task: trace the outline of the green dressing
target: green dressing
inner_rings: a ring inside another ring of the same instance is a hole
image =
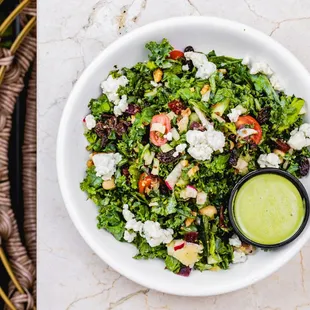
[[[266,173],[253,177],[243,184],[235,196],[233,208],[235,221],[241,232],[249,239],[255,242],[266,245],[278,244],[288,239],[296,233],[304,220],[305,214],[305,207],[301,196],[297,188],[286,178],[276,174],[270,174]]]

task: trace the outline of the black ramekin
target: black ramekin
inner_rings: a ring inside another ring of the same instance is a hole
[[[242,178],[234,187],[232,191],[230,196],[228,209],[230,221],[236,233],[240,238],[242,240],[247,243],[258,247],[267,249],[280,247],[285,245],[291,242],[297,238],[301,233],[305,227],[308,221],[309,217],[309,211],[310,207],[309,198],[306,190],[302,183],[295,177],[289,173],[285,171],[279,169],[273,168],[264,168],[249,173]],[[233,208],[234,200],[238,191],[244,183],[253,177],[261,174],[276,174],[286,178],[288,180],[293,183],[298,190],[303,200],[305,208],[305,216],[303,221],[296,233],[286,240],[282,242],[275,244],[261,244],[251,240],[244,235],[240,229],[239,229],[234,217],[234,212]]]

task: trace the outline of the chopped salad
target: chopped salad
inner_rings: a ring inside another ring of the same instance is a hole
[[[182,51],[176,50],[164,39],[160,42],[148,42],[145,47],[149,50],[148,61],[140,62],[130,68],[115,68],[101,84],[102,93],[100,97],[89,102],[90,114],[83,119],[90,157],[87,163],[86,175],[80,187],[98,207],[98,228],[107,230],[119,241],[133,243],[137,249],[136,259],[163,259],[167,269],[180,275],[188,276],[193,268],[202,271],[228,269],[230,264],[244,262],[255,249],[250,245],[243,242],[234,233],[229,221],[227,209],[230,192],[238,180],[247,173],[260,168],[271,167],[285,170],[299,178],[307,175],[309,171],[310,124],[303,123],[303,116],[306,112],[304,99],[285,94],[277,77],[266,63],[254,62],[247,57],[240,59],[217,55],[213,50],[206,54],[188,46]]]

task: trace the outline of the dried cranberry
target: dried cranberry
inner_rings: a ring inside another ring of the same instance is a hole
[[[310,166],[309,159],[305,157],[304,157],[300,160],[299,167],[299,172],[301,176],[307,176],[309,172],[310,168]]]
[[[181,155],[179,155],[175,157],[173,155],[175,152],[175,150],[171,150],[171,151],[164,153],[162,152],[157,154],[157,157],[160,162],[165,163],[171,163],[177,160],[180,156]]]
[[[196,130],[203,131],[205,130],[205,127],[200,123],[194,121],[194,123],[193,121],[190,125],[190,129],[192,130]]]
[[[269,120],[270,116],[271,108],[269,107],[265,107],[261,109],[258,113],[257,120],[259,124],[264,124]]]
[[[185,46],[184,52],[194,52],[194,48],[191,46],[187,46],[186,48]]]
[[[186,109],[186,108],[183,103],[179,100],[174,100],[168,103],[168,107],[176,114],[181,114],[181,111]]]
[[[232,166],[236,166],[238,161],[238,157],[239,157],[238,153],[236,149],[233,149],[231,152],[229,160],[229,164]]]
[[[189,232],[184,235],[184,240],[188,242],[195,243],[197,243],[198,239],[198,232]]]
[[[130,115],[134,115],[139,112],[141,111],[141,109],[138,105],[134,104],[129,104],[127,110],[124,112]]]
[[[277,139],[279,140],[274,141],[275,144],[277,149],[278,149],[286,153],[287,152],[289,151],[290,147],[286,142],[282,142],[284,141]]]
[[[182,267],[178,273],[178,275],[182,276],[187,277],[189,276],[191,272],[191,268],[189,267]]]

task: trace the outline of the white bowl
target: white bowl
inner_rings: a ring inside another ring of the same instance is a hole
[[[267,62],[279,77],[287,92],[303,98],[310,102],[310,75],[297,59],[287,50],[268,36],[249,27],[232,21],[208,17],[182,17],[156,22],[135,30],[119,39],[103,51],[84,72],[76,84],[69,98],[64,110],[59,130],[57,150],[57,158],[59,182],[65,203],[73,222],[89,246],[110,266],[128,278],[146,287],[171,294],[191,296],[207,296],[220,294],[233,291],[247,286],[266,277],[289,261],[301,248],[306,242],[310,235],[310,222],[298,239],[283,248],[269,252],[260,251],[242,264],[232,265],[230,270],[215,272],[203,272],[195,271],[187,278],[176,275],[164,269],[164,262],[160,260],[136,260],[131,257],[136,253],[135,246],[116,241],[113,236],[103,230],[98,230],[96,226],[97,209],[92,202],[86,200],[86,195],[80,190],[79,185],[85,174],[85,163],[89,154],[85,151],[86,141],[83,134],[82,118],[89,112],[87,106],[90,99],[100,95],[100,84],[106,77],[115,64],[120,68],[124,66],[130,66],[147,59],[147,52],[144,47],[145,43],[151,40],[159,41],[164,37],[168,38],[173,46],[177,49],[182,49],[188,45],[194,46],[196,50],[207,52],[214,49],[216,53],[241,58],[247,55],[256,60]],[[302,180],[306,188],[310,189],[310,176]]]

